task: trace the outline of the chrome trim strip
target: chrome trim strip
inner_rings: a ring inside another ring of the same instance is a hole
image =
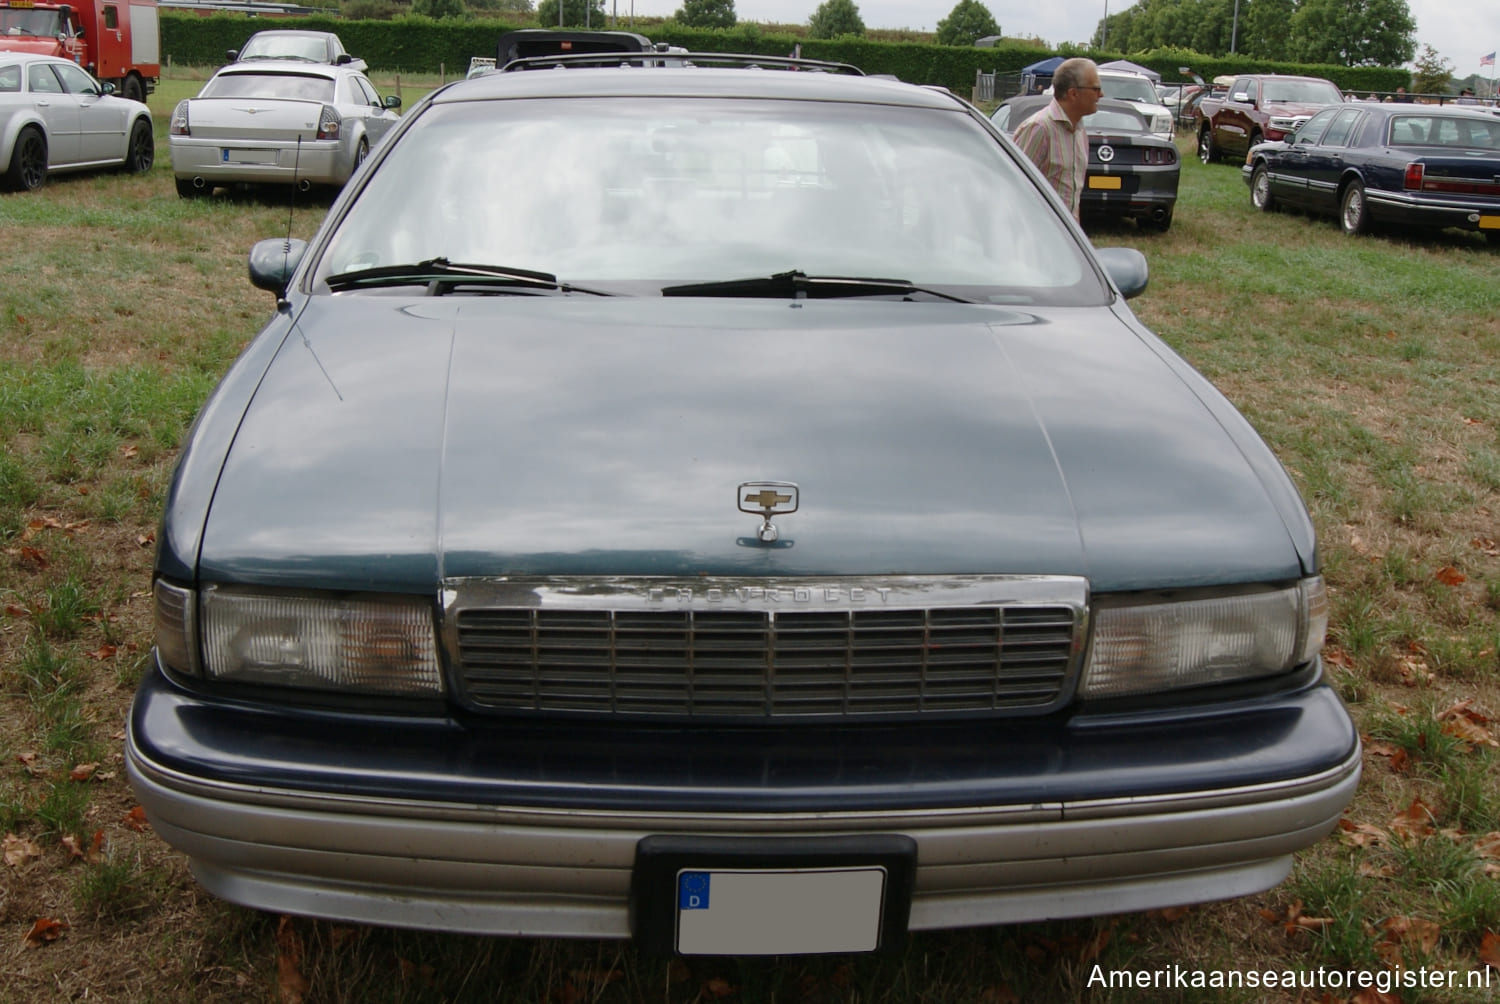
[[[141,756],[132,739],[126,746],[127,769],[146,782],[187,796],[238,805],[276,807],[297,811],[342,812],[367,816],[409,819],[415,816],[435,821],[502,823],[546,827],[611,829],[637,827],[646,829],[711,831],[753,828],[758,832],[805,829],[810,824],[832,829],[883,827],[927,828],[1127,817],[1163,813],[1194,812],[1307,796],[1324,791],[1359,773],[1363,759],[1357,748],[1345,762],[1317,774],[1276,782],[1225,789],[1113,799],[940,809],[761,813],[654,812],[509,806],[490,807],[421,800],[396,800],[343,794],[277,789],[196,778],[153,763]]]

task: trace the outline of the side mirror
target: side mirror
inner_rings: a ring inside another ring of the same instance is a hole
[[[1232,93],[1231,100],[1238,103],[1246,103],[1250,101],[1248,92],[1239,91]]]
[[[276,238],[257,241],[250,251],[248,264],[250,280],[253,286],[272,292],[279,297],[283,294],[306,252],[309,243],[305,240],[288,238]]]
[[[1144,254],[1133,248],[1112,247],[1096,249],[1096,255],[1111,280],[1126,299],[1131,299],[1145,291],[1148,283],[1148,264]]]
[[[112,95],[116,93],[116,89],[113,83],[106,81],[100,82],[100,93],[106,96]]]
[[[334,60],[334,65],[344,65],[352,62],[353,58],[348,52],[337,54]]]
[[[232,63],[237,60],[239,50],[226,50],[226,62]]]
[[[384,108],[392,110],[399,109],[402,105],[402,98],[398,95],[388,95],[384,97],[382,104]]]

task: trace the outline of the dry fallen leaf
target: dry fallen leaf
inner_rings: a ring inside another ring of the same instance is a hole
[[[1331,645],[1325,647],[1322,652],[1324,662],[1346,669],[1353,669],[1354,664],[1351,656],[1343,649]]]
[[[283,914],[279,920],[275,938],[277,947],[278,997],[280,1004],[301,1004],[311,985],[301,971],[303,950],[302,942],[293,925],[291,917]]]
[[[0,845],[3,850],[3,859],[6,865],[12,867],[19,867],[30,859],[40,857],[42,852],[39,846],[27,838],[12,833],[6,835]]]
[[[24,618],[31,616],[31,612],[24,607],[16,604],[7,604],[4,609],[6,614],[13,617]]]
[[[1430,808],[1417,796],[1407,808],[1391,819],[1389,826],[1394,833],[1409,839],[1423,839],[1432,835],[1436,832],[1433,822],[1434,816]]]
[[[1349,846],[1360,847],[1373,846],[1387,842],[1390,835],[1384,830],[1373,825],[1364,823],[1356,824],[1345,818],[1339,821],[1339,840]]]
[[[62,937],[69,925],[64,922],[45,917],[36,919],[33,927],[25,937],[25,944],[29,947],[37,947],[57,940]]]
[[[118,651],[118,646],[111,644],[105,644],[96,650],[84,653],[85,657],[100,661],[114,657]]]
[[[1484,965],[1500,970],[1500,936],[1492,931],[1486,931],[1482,938],[1479,953],[1479,959]]]
[[[1460,585],[1466,581],[1466,576],[1459,571],[1455,566],[1445,566],[1437,571],[1434,576],[1440,583],[1453,587]]]
[[[144,808],[140,806],[136,806],[127,813],[124,819],[124,825],[138,832],[142,832],[149,827],[149,821],[147,820]]]
[[[93,777],[100,765],[96,762],[77,764],[70,772],[69,776],[71,781],[80,782],[87,781]]]
[[[120,451],[121,455],[124,459],[135,459],[138,455],[138,447],[132,444],[128,444],[121,447]]]
[[[1480,857],[1495,860],[1500,860],[1500,831],[1493,831],[1477,838],[1473,847]]]
[[[1379,928],[1385,935],[1383,942],[1404,943],[1418,946],[1424,954],[1430,955],[1436,947],[1442,932],[1441,926],[1435,922],[1413,917],[1396,916],[1387,919]]]
[[[1361,877],[1376,878],[1388,878],[1393,877],[1398,873],[1394,865],[1377,865],[1363,860],[1357,867],[1357,872]]]

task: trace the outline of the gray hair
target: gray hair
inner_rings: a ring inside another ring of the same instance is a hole
[[[1092,60],[1080,57],[1074,57],[1066,60],[1058,66],[1053,75],[1052,83],[1054,97],[1062,98],[1072,89],[1083,87],[1089,70],[1098,68]]]

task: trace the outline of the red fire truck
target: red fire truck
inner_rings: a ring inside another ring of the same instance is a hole
[[[120,96],[142,102],[153,92],[160,77],[160,30],[156,0],[78,0],[72,4],[47,0],[0,0],[0,51],[22,51],[62,56],[78,63],[102,81],[111,82]]]

